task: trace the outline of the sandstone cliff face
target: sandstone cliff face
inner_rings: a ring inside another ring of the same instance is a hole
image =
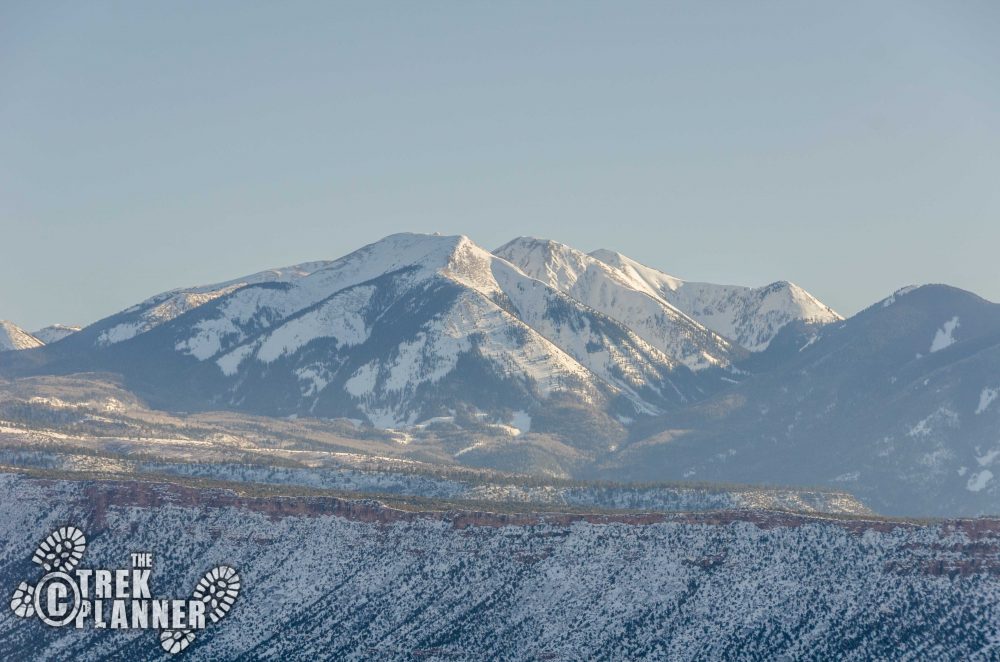
[[[29,561],[36,544],[55,527],[71,523],[88,533],[85,567],[125,567],[131,552],[154,553],[153,592],[166,597],[187,596],[205,569],[227,562],[243,574],[243,590],[230,616],[203,632],[184,654],[188,659],[562,659],[766,659],[814,657],[824,659],[985,659],[999,656],[1000,522],[975,520],[920,525],[910,522],[843,520],[760,511],[677,514],[549,514],[470,512],[419,512],[388,508],[376,502],[328,498],[244,497],[231,492],[134,482],[82,482],[43,480],[0,473],[0,586],[10,594],[21,580],[36,581],[40,573]],[[5,607],[0,618],[0,658],[99,659],[162,659],[155,632],[57,629],[17,618]]]

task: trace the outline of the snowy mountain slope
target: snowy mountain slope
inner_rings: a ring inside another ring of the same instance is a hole
[[[43,328],[36,331],[31,334],[32,335],[46,345],[56,342],[80,330],[82,327],[59,324],[55,324]]]
[[[20,350],[37,348],[57,341],[80,330],[80,327],[69,326],[58,324],[49,326],[34,332],[30,333],[13,323],[5,320],[0,320],[0,351]]]
[[[739,351],[726,340],[689,317],[647,287],[637,288],[634,283],[603,262],[568,246],[551,241],[520,237],[496,249],[494,253],[515,265],[523,272],[629,327],[645,340],[668,356],[694,370],[717,366],[728,366]]]
[[[688,369],[680,362],[643,340],[640,334],[618,320],[598,314],[575,299],[524,274],[504,261],[492,256],[492,270],[505,298],[518,318],[560,347],[598,378],[625,394],[640,407],[640,413],[651,413],[663,402],[686,402],[702,397],[701,387],[690,388],[694,382]],[[701,380],[711,386],[712,378]]]
[[[71,523],[87,535],[83,568],[126,568],[131,551],[152,552],[154,563],[149,584],[154,597],[186,597],[205,570],[225,562],[240,572],[242,589],[229,615],[196,635],[183,660],[251,659],[608,660],[878,660],[882,659],[985,660],[998,659],[1000,536],[995,520],[943,522],[921,526],[876,520],[851,521],[767,512],[724,512],[682,515],[610,515],[458,511],[416,512],[391,508],[370,500],[239,496],[229,491],[137,482],[42,480],[0,475],[0,582],[10,592],[23,581],[37,582],[40,572],[29,561],[37,543],[57,527]],[[0,655],[3,659],[164,660],[157,631],[52,627],[8,613],[0,622]]]
[[[763,287],[756,288],[684,281],[641,264],[619,253],[601,249],[590,253],[592,257],[615,269],[630,286],[671,304],[708,328],[753,352],[763,351],[780,329],[790,322],[799,321],[815,324],[828,324],[844,318],[794,283],[779,281]]]
[[[555,394],[628,419],[693,401],[724,385],[716,374],[695,374],[645,341],[625,325],[536,280],[464,237],[404,234],[391,236],[334,261],[292,270],[294,277],[265,277],[166,293],[85,329],[53,347],[51,370],[116,370],[165,408],[231,407],[272,415],[298,414],[362,419],[383,427],[409,425],[431,417],[454,415],[456,407],[466,406],[502,420],[537,407]]]
[[[605,262],[550,242],[518,240],[491,254],[464,237],[403,234],[391,236],[338,259],[204,287],[168,292],[31,352],[5,352],[0,367],[3,377],[101,372],[121,374],[124,385],[154,408],[178,412],[229,410],[269,416],[352,419],[379,427],[409,427],[437,421],[455,433],[434,450],[435,460],[560,477],[822,485],[854,491],[879,511],[907,514],[1000,513],[1000,451],[996,434],[1000,420],[1000,306],[945,286],[907,287],[850,319],[831,323],[836,314],[792,286],[783,284],[757,290],[685,283],[618,256],[597,252]],[[663,297],[674,296],[691,311],[761,351],[752,353],[709,332]],[[693,370],[688,365],[710,355],[722,365],[743,353],[737,365]],[[694,350],[663,351],[676,338],[689,339]],[[681,335],[655,334],[657,318]],[[400,431],[399,444],[429,437]],[[690,298],[700,291],[707,303],[696,307]]]
[[[0,320],[0,352],[30,349],[45,345],[42,341],[25,331],[14,323],[4,320]]]
[[[639,412],[652,413],[667,403],[693,400],[690,374],[619,323],[596,314],[578,302],[534,280],[464,237],[395,235],[339,260],[335,266],[301,283],[301,289],[316,287],[312,281],[322,279],[322,289],[336,294],[217,359],[222,369],[231,371],[246,358],[268,363],[302,348],[314,339],[327,338],[343,355],[344,365],[300,365],[297,374],[322,388],[334,383],[362,402],[366,418],[383,424],[412,422],[416,411],[408,400],[428,397],[431,388],[448,391],[440,380],[472,360],[485,360],[486,372],[527,385],[542,399],[559,390],[593,403],[600,392],[624,395]],[[410,319],[395,317],[403,299]],[[395,298],[371,297],[389,291]],[[338,330],[334,319],[351,327]],[[385,410],[387,400],[397,400],[397,404]],[[379,320],[377,330],[368,320]],[[360,357],[372,358],[359,365]]]
[[[287,283],[304,277],[327,266],[329,262],[319,261],[263,271],[237,279],[211,285],[177,289],[162,293],[133,306],[113,317],[113,323],[97,324],[102,326],[96,343],[106,346],[127,340],[175,318],[186,312],[246,286],[267,283]]]
[[[444,418],[402,431],[369,430],[345,420],[329,421],[304,417],[278,419],[221,412],[187,416],[149,409],[105,375],[78,375],[71,377],[44,377],[0,382],[0,465],[72,472],[102,471],[126,478],[140,474],[170,474],[258,484],[281,484],[364,493],[473,501],[527,502],[650,511],[671,510],[680,511],[757,508],[864,515],[871,513],[864,505],[843,491],[789,488],[777,489],[730,485],[676,484],[617,485],[541,478],[552,473],[533,463],[533,478],[487,468],[482,454],[491,444],[511,446],[524,463],[534,445],[543,446],[546,436],[529,432],[531,421],[518,421],[522,433],[512,437],[507,426],[489,423],[462,429]]]
[[[657,427],[633,432],[640,440],[616,459],[617,468],[607,477],[641,479],[679,478],[745,482],[797,482],[846,488],[885,514],[974,515],[1000,513],[1000,411],[995,393],[1000,392],[1000,306],[955,288],[932,285],[903,290],[841,323],[826,326],[785,364],[751,377],[727,392],[659,419]]]

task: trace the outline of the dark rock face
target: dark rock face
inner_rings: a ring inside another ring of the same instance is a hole
[[[931,524],[816,518],[769,512],[726,512],[683,515],[635,515],[423,513],[389,509],[375,502],[317,498],[252,498],[227,492],[130,482],[67,482],[0,475],[0,584],[9,590],[41,573],[28,561],[36,544],[56,526],[73,524],[89,535],[84,567],[124,567],[132,551],[154,553],[153,594],[185,596],[206,569],[225,562],[240,570],[244,586],[230,616],[205,630],[184,654],[190,659],[674,659],[991,659],[999,655],[996,575],[1000,564],[1000,523],[992,519]],[[7,659],[163,659],[156,632],[58,629],[15,617],[6,608],[0,618],[0,657]]]

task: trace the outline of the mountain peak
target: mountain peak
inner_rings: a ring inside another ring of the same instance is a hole
[[[439,250],[453,250],[466,243],[471,243],[471,239],[465,235],[446,235],[438,233],[426,233],[402,232],[388,235],[365,246],[372,247],[376,246],[397,248],[403,250],[409,250],[422,247],[429,248],[433,247]]]
[[[240,279],[227,286],[174,291],[155,297],[88,327],[73,345],[90,353],[93,366],[114,366],[135,374],[161,370],[179,354],[185,380],[196,374],[207,376],[203,394],[157,382],[152,398],[166,398],[186,409],[204,406],[209,401],[268,414],[302,414],[357,418],[381,427],[408,425],[467,406],[486,412],[532,411],[556,395],[629,418],[658,412],[725,384],[717,375],[696,376],[681,366],[675,354],[664,352],[623,323],[528,275],[464,236],[393,234],[329,263],[310,274],[278,283]],[[51,354],[59,362],[66,352]],[[119,365],[121,356],[135,357]]]
[[[44,343],[14,323],[6,320],[0,320],[0,352],[29,349],[41,347]]]
[[[53,324],[33,332],[32,335],[46,345],[56,342],[80,330],[80,326],[67,325],[61,324]]]
[[[798,320],[813,324],[825,324],[843,319],[840,315],[800,287],[789,281],[779,281],[757,288],[686,281],[647,266],[617,252],[601,249],[590,255],[616,269],[636,287],[668,302],[708,328],[752,351],[764,351],[781,328],[790,322]]]
[[[653,346],[694,370],[729,365],[734,349],[728,341],[709,330],[662,298],[652,289],[618,269],[588,254],[558,242],[527,237],[520,237],[496,249],[495,254],[513,264],[529,276],[559,290],[595,310],[624,324]]]
[[[931,307],[943,305],[963,305],[993,307],[995,304],[971,292],[950,285],[935,283],[918,285],[909,285],[898,289],[889,296],[872,305],[863,312],[887,308],[899,303],[904,303],[921,308]]]
[[[518,237],[495,250],[494,254],[512,263],[531,277],[564,291],[569,288],[590,268],[600,268],[601,263],[579,250],[553,240],[530,237]]]
[[[399,268],[417,266],[432,270],[442,269],[455,262],[458,256],[470,251],[487,253],[484,249],[478,246],[466,235],[450,235],[418,233],[396,233],[369,244],[337,261],[339,263],[355,256],[364,258],[374,270],[385,273]]]
[[[575,261],[586,261],[588,256],[582,251],[560,242],[554,240],[529,236],[519,236],[493,251],[494,255],[534,253],[547,259],[569,259]]]

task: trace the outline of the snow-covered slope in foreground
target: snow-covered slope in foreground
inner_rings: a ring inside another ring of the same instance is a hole
[[[153,554],[150,588],[155,597],[186,597],[205,571],[224,562],[240,572],[242,589],[229,615],[197,635],[183,655],[186,660],[235,659],[675,660],[882,659],[986,660],[1000,657],[999,523],[987,519],[926,525],[807,517],[762,511],[675,515],[486,513],[446,510],[424,513],[391,509],[370,501],[291,497],[251,498],[219,490],[199,490],[146,483],[45,481],[0,474],[0,583],[11,594],[21,581],[36,583],[40,573],[29,561],[37,543],[57,527],[72,523],[88,536],[82,568],[127,568],[131,552]],[[0,622],[0,659],[163,659],[157,631],[54,628],[8,613]]]
[[[795,320],[816,324],[826,324],[843,319],[838,313],[795,284],[783,280],[758,288],[684,281],[646,266],[619,253],[602,249],[589,255],[615,269],[623,280],[638,291],[642,291],[669,303],[710,329],[751,351],[763,351],[782,327]]]
[[[42,346],[44,343],[15,324],[5,320],[0,320],[0,352],[29,349]]]

